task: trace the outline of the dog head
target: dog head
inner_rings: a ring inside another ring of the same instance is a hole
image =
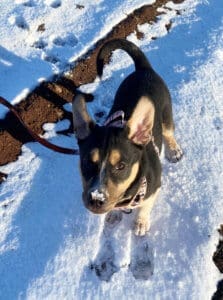
[[[135,181],[139,180],[141,169],[140,164],[144,147],[151,140],[154,115],[154,108],[152,104],[148,99],[143,97],[139,101],[129,120],[120,128],[111,126],[100,126],[95,123],[88,114],[84,97],[82,94],[78,94],[73,101],[73,119],[74,131],[79,144],[80,156],[80,166],[83,188],[83,200],[86,207],[91,211],[98,214],[105,213],[114,209],[124,203],[126,198],[126,192],[131,189]],[[130,197],[135,195],[127,195]]]

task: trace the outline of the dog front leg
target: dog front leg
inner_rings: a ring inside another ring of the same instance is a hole
[[[145,235],[149,230],[150,226],[150,213],[152,209],[156,199],[159,193],[160,188],[158,188],[155,193],[150,196],[149,198],[145,199],[143,204],[138,210],[134,227],[134,231],[136,235],[141,236]]]

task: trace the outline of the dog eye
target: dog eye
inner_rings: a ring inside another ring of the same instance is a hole
[[[115,169],[118,170],[123,170],[125,167],[126,166],[124,162],[118,162],[120,163],[116,164]]]

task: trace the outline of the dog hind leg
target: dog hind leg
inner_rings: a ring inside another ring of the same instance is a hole
[[[162,116],[163,117],[162,128],[162,134],[164,139],[165,151],[165,156],[170,162],[174,162],[174,163],[178,161],[182,158],[183,152],[181,148],[177,142],[174,136],[174,125],[172,113],[172,108],[170,103],[164,108]]]

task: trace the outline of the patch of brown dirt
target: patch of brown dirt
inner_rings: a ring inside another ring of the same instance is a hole
[[[218,230],[220,237],[219,242],[217,246],[217,248],[213,255],[213,260],[216,266],[222,274],[223,272],[223,223],[220,227],[220,229]],[[214,295],[213,294],[212,300],[223,300],[223,280],[222,280],[218,283],[217,288],[217,290]]]
[[[222,280],[218,283],[217,287],[217,290],[214,295],[213,294],[212,300],[223,300],[223,280]]]
[[[221,273],[223,273],[223,225],[221,225],[219,231],[218,229],[220,236],[220,237],[218,245],[216,250],[214,254],[213,255],[213,260],[216,265]]]
[[[95,64],[96,56],[101,45],[107,40],[114,38],[126,38],[130,33],[135,32],[140,39],[144,35],[138,29],[136,25],[155,22],[160,13],[156,11],[160,7],[164,7],[169,0],[158,0],[152,5],[147,5],[135,10],[134,12],[126,16],[126,19],[117,24],[106,37],[99,41],[92,50],[88,51],[83,58],[79,60],[71,70],[68,75],[63,75],[50,81],[42,83],[38,86],[22,101],[16,106],[20,113],[25,123],[34,131],[39,134],[43,133],[42,125],[47,122],[56,122],[64,118],[72,119],[71,114],[63,110],[63,105],[68,102],[71,102],[77,87],[84,84],[94,81],[96,74],[96,66]],[[8,113],[4,119],[0,119],[0,166],[16,160],[20,154],[22,144],[32,141],[33,139],[19,123],[12,113]],[[45,25],[42,23],[38,30],[45,30]],[[173,3],[180,3],[184,0],[174,0]],[[167,24],[167,29],[170,30],[171,24]],[[72,127],[68,130],[72,133]]]

